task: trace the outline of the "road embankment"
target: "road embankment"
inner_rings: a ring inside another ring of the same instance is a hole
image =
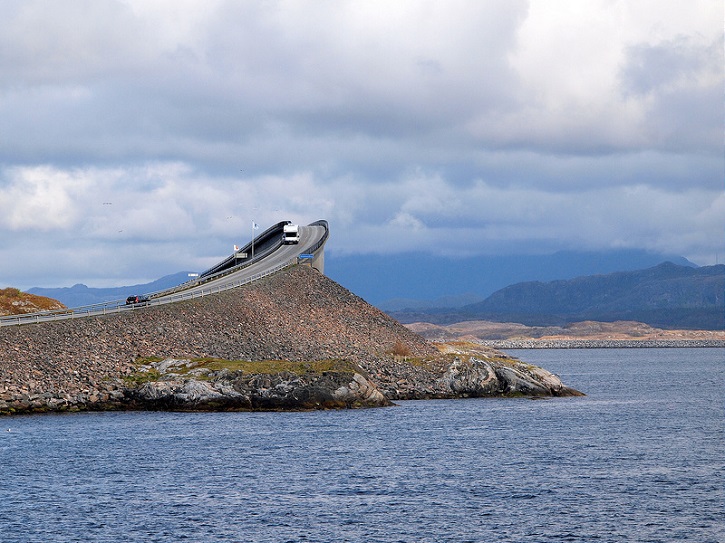
[[[119,314],[0,328],[0,413],[113,409],[234,410],[279,409],[307,409],[388,405],[393,400],[482,396],[561,396],[577,394],[549,373],[491,349],[475,346],[472,352],[442,350],[323,275],[307,266],[297,266],[245,286],[201,298]]]
[[[529,340],[479,340],[478,342],[482,345],[497,349],[507,350],[526,349],[591,349],[614,348],[720,348],[725,347],[725,341],[721,340],[589,340],[585,339],[565,340],[533,339]]]

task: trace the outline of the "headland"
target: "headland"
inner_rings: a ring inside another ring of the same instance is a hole
[[[17,413],[115,409],[229,410],[316,409],[385,406],[396,400],[482,396],[561,396],[581,394],[563,384],[555,375],[495,350],[479,345],[457,342],[438,345],[423,338],[312,268],[297,266],[247,285],[205,297],[126,313],[0,328],[0,413]]]

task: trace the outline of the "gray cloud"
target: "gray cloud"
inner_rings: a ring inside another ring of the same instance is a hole
[[[0,207],[0,284],[28,287],[79,282],[109,284],[153,278],[182,269],[201,269],[249,238],[248,224],[329,219],[333,229],[330,250],[340,252],[448,251],[458,253],[526,252],[575,248],[638,247],[677,253],[708,264],[721,247],[725,216],[722,192],[723,42],[717,3],[701,0],[684,11],[672,1],[651,6],[587,1],[585,7],[555,0],[543,6],[523,1],[475,2],[252,2],[80,1],[10,1],[0,4]]]
[[[717,144],[717,139],[722,135],[724,114],[722,96],[723,36],[709,42],[699,37],[678,37],[670,41],[654,44],[639,44],[629,48],[627,60],[622,70],[623,91],[625,96],[637,98],[647,103],[646,125],[648,137],[659,146],[678,152],[708,149],[714,152],[722,151],[722,146]]]

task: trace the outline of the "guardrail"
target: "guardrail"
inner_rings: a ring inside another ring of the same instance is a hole
[[[282,245],[281,236],[284,226],[292,223],[289,221],[281,221],[265,230],[238,251],[241,252],[250,253],[255,244],[261,247],[268,245],[252,258],[250,257],[245,263],[249,264],[253,261],[259,260],[277,248]],[[233,254],[214,266],[201,273],[200,278],[217,277],[227,271],[229,268],[234,267],[236,256]],[[274,240],[279,243],[273,243],[270,247],[268,244],[269,240]]]
[[[205,272],[197,279],[186,282],[171,288],[160,291],[145,294],[152,298],[171,294],[192,288],[201,284],[212,281],[241,270],[254,264],[261,260],[282,246],[281,236],[274,236],[278,241],[257,253],[254,258],[214,273],[207,275],[203,275],[214,269],[219,268],[226,262],[230,261],[232,257],[228,257],[221,263],[211,268]],[[325,231],[323,235],[319,241],[311,246],[303,249],[303,252],[315,253],[322,247],[329,237],[329,226],[327,220],[319,220],[307,226],[319,226],[324,227]],[[291,224],[290,221],[282,221],[271,227],[262,234],[259,235],[257,239],[268,237],[286,224]],[[241,249],[242,252],[247,251],[251,243]]]
[[[317,243],[306,249],[306,252],[314,253],[320,249],[324,245],[327,240],[329,236],[329,226],[327,220],[319,220],[309,225],[310,226],[321,226],[325,228],[325,232],[321,238]]]
[[[297,258],[293,258],[272,268],[263,271],[246,278],[211,286],[207,289],[195,290],[188,289],[184,291],[151,301],[147,303],[126,305],[124,301],[120,300],[87,306],[21,315],[15,315],[7,317],[0,317],[0,326],[16,326],[20,325],[88,317],[142,310],[148,308],[206,296],[218,293],[250,283],[297,264]]]
[[[124,300],[115,300],[91,305],[10,316],[0,317],[0,327],[81,318],[141,310],[147,308],[205,296],[225,291],[257,280],[297,264],[297,258],[293,258],[270,269],[265,270],[246,278],[212,286],[207,289],[196,290],[195,288],[218,279],[256,263],[278,247],[266,252],[252,262],[245,262],[221,272],[202,278],[186,282],[173,288],[146,294],[151,298],[151,302],[126,305]],[[303,252],[314,253],[322,247],[329,237],[329,227],[327,221],[321,220],[313,223],[308,226],[321,226],[325,228],[325,232],[318,242],[303,249]]]

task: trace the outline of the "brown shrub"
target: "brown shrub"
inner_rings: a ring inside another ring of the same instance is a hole
[[[411,356],[411,351],[409,347],[401,341],[397,341],[394,345],[389,352],[391,354],[395,357],[399,357],[406,358]]]

